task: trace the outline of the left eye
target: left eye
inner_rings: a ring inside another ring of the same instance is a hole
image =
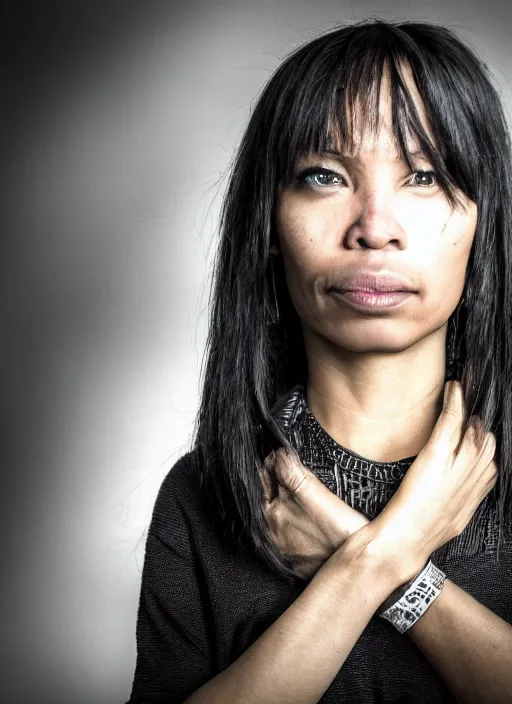
[[[432,178],[434,182],[432,183],[426,183],[420,184],[422,183],[411,184],[416,185],[427,187],[431,187],[435,185],[437,179],[436,175],[434,171],[427,170],[427,171],[418,170],[413,173],[412,178],[413,179],[416,177],[422,179],[426,177],[428,178]]]

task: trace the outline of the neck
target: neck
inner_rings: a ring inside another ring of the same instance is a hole
[[[312,413],[320,424],[335,441],[350,450],[376,462],[391,462],[417,455],[428,441],[442,409],[445,380],[445,356],[443,344],[427,344],[416,350],[390,354],[344,353],[337,349],[334,355],[325,354],[325,349],[308,345],[308,379],[306,389],[306,400]]]

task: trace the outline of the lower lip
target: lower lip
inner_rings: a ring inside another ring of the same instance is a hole
[[[366,309],[387,309],[395,307],[404,302],[413,293],[409,291],[391,292],[369,291],[358,290],[356,291],[332,291],[333,295],[358,307]]]

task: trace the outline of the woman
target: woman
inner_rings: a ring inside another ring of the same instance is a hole
[[[148,535],[137,624],[137,663],[130,702],[246,703],[509,702],[512,697],[512,536],[510,490],[512,461],[511,350],[511,146],[500,100],[480,60],[449,30],[432,24],[371,21],[337,29],[297,49],[275,72],[256,105],[236,159],[224,204],[204,387],[194,448],[177,462],[161,485]]]

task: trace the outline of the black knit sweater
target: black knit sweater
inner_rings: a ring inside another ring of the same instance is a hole
[[[208,522],[202,503],[195,454],[189,451],[173,466],[160,487],[148,533],[136,627],[137,661],[129,704],[179,704],[241,655],[297,598],[307,583],[279,576],[257,559],[231,554]],[[380,702],[431,704],[456,701],[441,678],[406,633],[402,636],[386,621],[374,615],[320,701],[326,704],[376,704]],[[415,457],[388,463],[372,462],[341,446],[321,427],[308,408],[302,385],[293,388],[279,413],[280,422],[302,460],[331,491],[372,520],[389,501]],[[435,552],[431,558],[453,582],[512,625],[512,527],[508,524],[497,562],[496,553],[498,531],[495,512],[486,497],[462,534]]]

